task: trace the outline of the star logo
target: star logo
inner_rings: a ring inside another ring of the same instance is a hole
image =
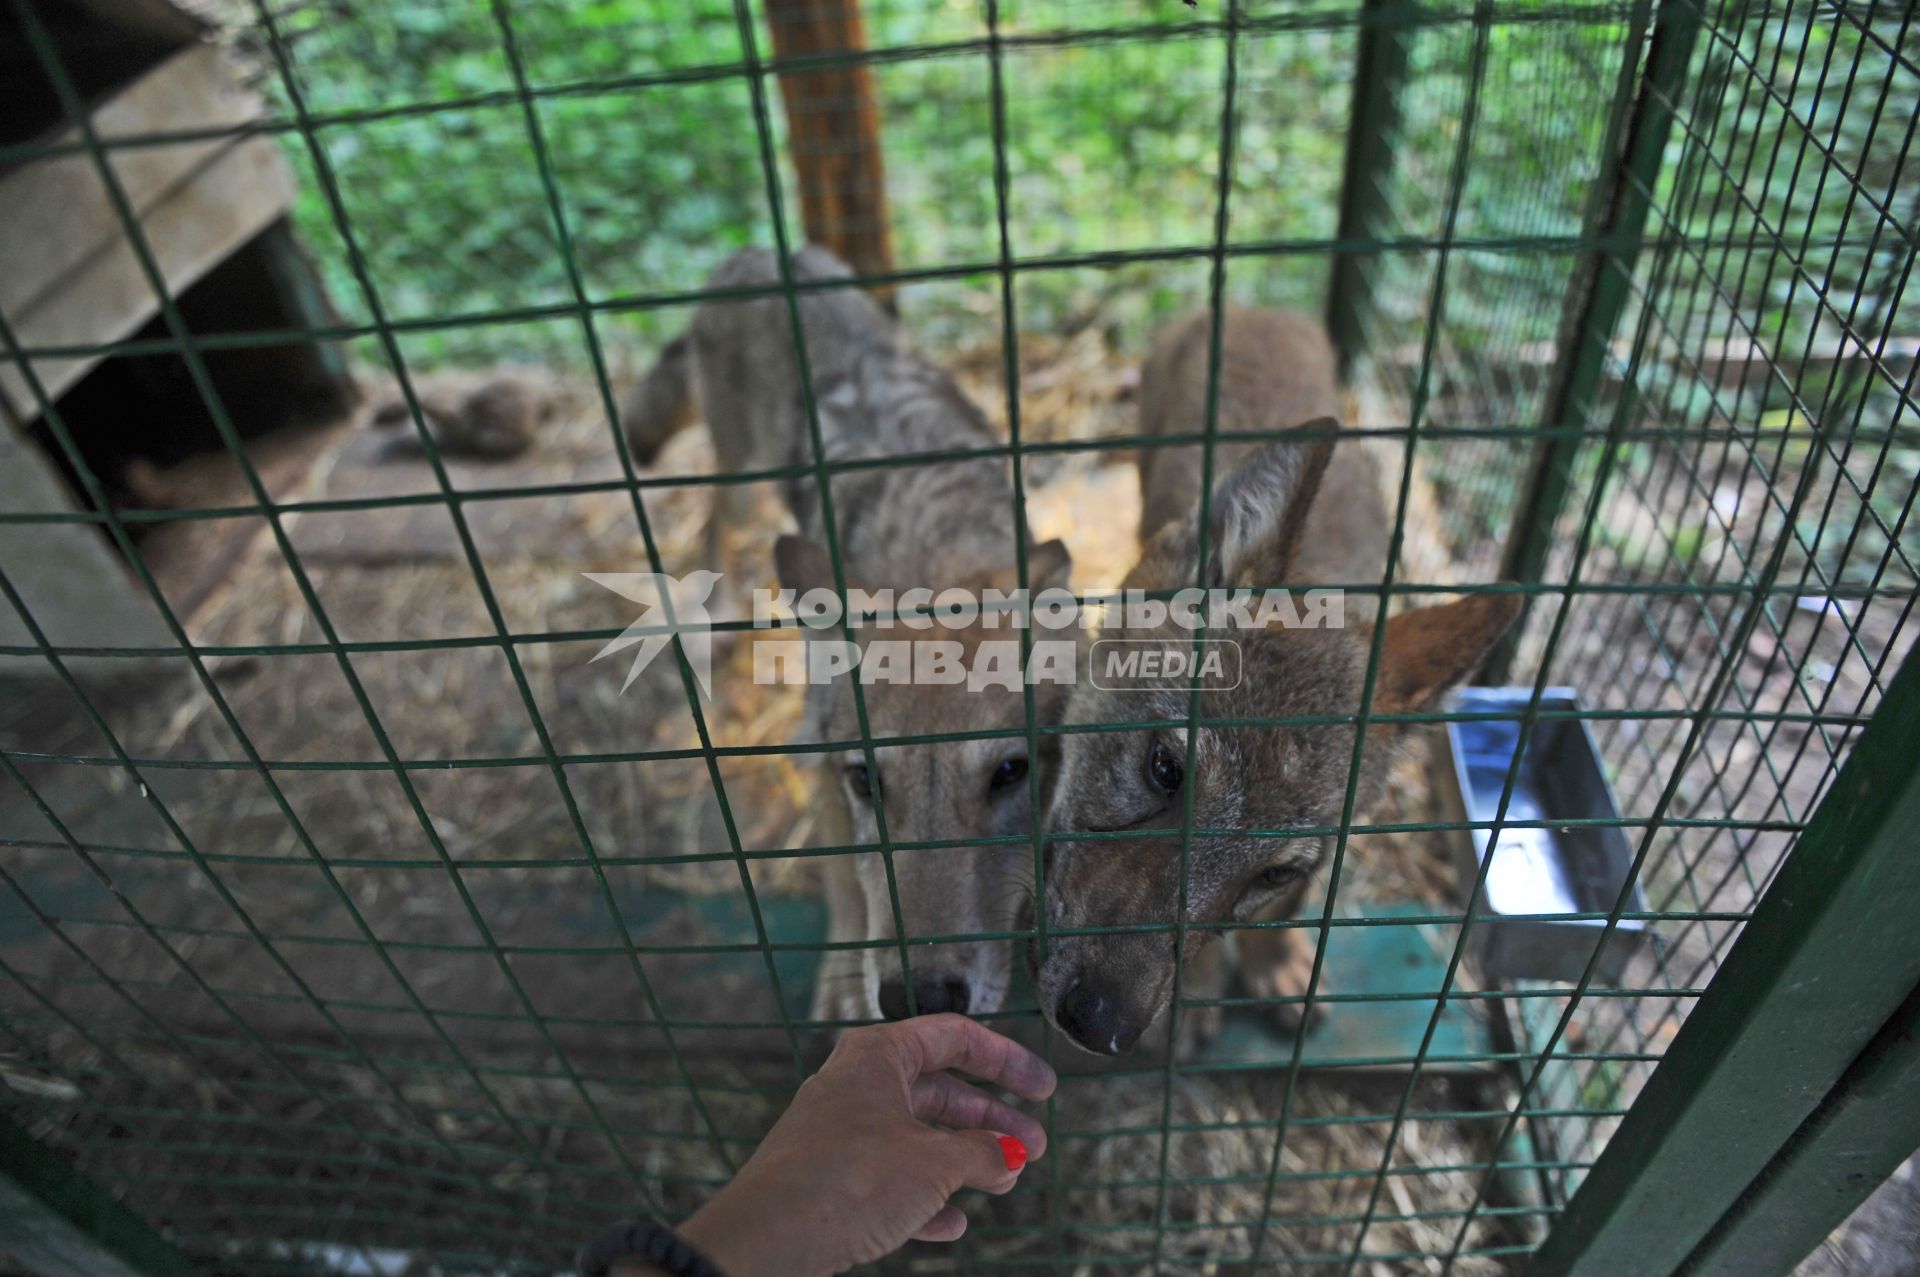
[[[705,607],[722,574],[700,569],[681,577],[658,573],[585,573],[589,580],[643,607],[638,617],[590,659],[594,662],[637,645],[637,650],[621,688],[623,694],[676,635],[704,698],[711,700],[712,621]]]

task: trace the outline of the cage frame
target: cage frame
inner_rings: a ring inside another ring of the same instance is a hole
[[[1888,912],[1901,892],[1920,888],[1911,859],[1900,861],[1899,838],[1920,817],[1920,666],[1912,658],[1891,678],[1877,712],[1863,723],[1862,735],[1802,834],[1794,856],[1751,913],[1729,912],[1746,926],[1713,982],[1708,984],[1672,1047],[1663,1053],[1647,1087],[1625,1113],[1624,1124],[1575,1195],[1537,1261],[1544,1272],[1612,1271],[1601,1262],[1609,1255],[1631,1253],[1643,1260],[1648,1229],[1660,1233],[1664,1262],[1676,1270],[1695,1263],[1710,1271],[1734,1262],[1753,1263],[1743,1250],[1759,1203],[1797,1243],[1823,1222],[1832,1223],[1872,1185],[1836,1180],[1836,1166],[1848,1155],[1848,1139],[1831,1131],[1858,1131],[1847,1126],[1849,1096],[1877,1086],[1910,1084],[1912,1064],[1897,1038],[1875,1041],[1883,1026],[1899,1029],[1901,1009],[1920,980],[1920,946],[1900,934]],[[1640,85],[1631,114],[1608,123],[1608,153],[1615,139],[1626,140],[1618,169],[1594,201],[1593,235],[1582,268],[1591,282],[1574,290],[1565,339],[1556,355],[1552,407],[1543,431],[1533,432],[1538,451],[1523,518],[1508,546],[1519,584],[1510,588],[1529,601],[1558,594],[1562,605],[1553,626],[1557,638],[1575,594],[1598,588],[1578,579],[1578,564],[1564,583],[1546,584],[1544,537],[1550,535],[1572,490],[1572,454],[1595,436],[1584,423],[1593,418],[1606,352],[1636,290],[1632,274],[1640,253],[1649,246],[1662,248],[1669,229],[1648,238],[1646,225],[1673,120],[1673,102],[1684,87],[1706,0],[1636,0],[1633,30],[1646,31],[1651,42],[1644,67],[1640,62],[1640,39],[1627,41],[1632,56],[1619,70],[1621,82]],[[1025,500],[1020,458],[1047,451],[1046,445],[1022,442],[1015,278],[1023,270],[1059,268],[1060,261],[1022,262],[1015,257],[1009,217],[1011,186],[1004,143],[1006,103],[1001,60],[1007,45],[997,0],[986,0],[987,35],[983,41],[992,83],[993,127],[996,139],[995,186],[998,258],[991,264],[861,275],[843,287],[904,283],[958,270],[997,278],[1002,319],[1010,442],[1004,449],[987,450],[1014,460],[1019,579],[1026,581],[1026,533],[1017,516]],[[530,637],[512,632],[493,601],[481,559],[459,515],[461,505],[484,495],[450,484],[428,431],[396,337],[407,330],[407,321],[388,318],[352,238],[351,222],[319,145],[316,119],[302,104],[293,127],[313,149],[317,167],[370,303],[372,323],[338,325],[321,336],[375,336],[387,348],[440,489],[419,499],[423,503],[445,505],[460,528],[469,564],[489,606],[496,633],[477,642],[498,645],[510,663],[541,740],[540,762],[549,768],[567,795],[564,767],[574,759],[553,746],[514,655],[517,643]],[[764,181],[784,277],[773,293],[786,301],[802,366],[805,368],[805,336],[797,302],[804,289],[785,272],[790,246],[766,78],[796,66],[866,66],[886,56],[886,50],[798,61],[761,60],[756,53],[757,26],[746,0],[735,0],[733,9],[744,47],[741,73],[750,83]],[[515,87],[505,102],[518,103],[536,154],[567,267],[572,301],[553,313],[579,322],[594,363],[595,379],[610,421],[618,419],[610,378],[595,334],[595,318],[629,303],[592,297],[574,261],[563,202],[542,146],[535,92],[517,54],[508,0],[491,0]],[[1804,961],[1827,970],[1845,958],[1834,926],[1816,927],[1819,917],[1864,917],[1874,923],[1876,952],[1884,955],[1889,983],[1864,1005],[1830,1008],[1795,996],[1798,989],[1770,960],[1781,946],[1809,946]],[[7,649],[7,654],[39,656],[60,674],[85,704],[84,694],[66,671],[66,660],[83,655],[176,656],[184,651],[207,695],[229,718],[249,757],[235,765],[254,769],[269,783],[279,764],[256,753],[221,693],[203,658],[289,649],[195,646],[177,620],[167,615],[178,646],[158,649],[70,648],[49,641],[34,625],[33,642]],[[1804,1072],[1767,1071],[1769,1090],[1778,1087],[1779,1106],[1764,1130],[1737,1118],[1752,1101],[1752,1073],[1740,1072],[1759,1067],[1748,1044],[1778,1039],[1797,1018],[1822,1009],[1837,1017],[1835,1031],[1817,1063],[1803,1062]],[[1179,254],[1207,261],[1214,328],[1211,340],[1207,420],[1193,439],[1204,447],[1210,474],[1215,440],[1221,316],[1227,261],[1263,250],[1229,241],[1229,179],[1219,179],[1213,242],[1205,248]],[[1364,254],[1383,251],[1383,244],[1368,237],[1373,221],[1362,196],[1373,165],[1387,165],[1391,154],[1384,147],[1364,151],[1350,145],[1348,177],[1356,198],[1342,198],[1340,244],[1331,247],[1336,277],[1365,283],[1358,261]],[[731,851],[721,854],[735,864],[757,933],[752,948],[762,956],[777,998],[781,980],[773,962],[777,947],[761,918],[748,863],[760,853],[746,851],[727,811],[720,759],[730,756],[728,747],[715,745],[702,726],[698,748],[680,753],[704,761],[725,815]],[[1792,536],[1781,536],[1756,576],[1725,588],[1736,598],[1752,595],[1725,647],[1736,651],[1764,623],[1775,595],[1793,593],[1799,586],[1779,579]],[[1388,79],[1398,57],[1404,71],[1404,49],[1396,52],[1401,34],[1425,19],[1401,0],[1366,0],[1357,18],[1363,55],[1384,63]],[[605,904],[622,932],[623,946],[721,1161],[732,1166],[730,1147],[701,1101],[702,1090],[672,1046],[672,1018],[659,1014],[642,958],[658,950],[633,938],[608,891]],[[1216,30],[1225,43],[1220,165],[1223,174],[1231,169],[1237,41],[1263,26],[1230,2],[1219,21],[1182,24]],[[1185,1069],[1170,1059],[1160,1071],[1166,1083],[1160,1124],[1162,1154],[1150,1262],[1159,1263],[1172,1221],[1168,1216],[1168,1149],[1177,1129],[1172,1114],[1173,1081]],[[258,505],[232,508],[231,514],[269,513],[288,564],[298,571],[297,551],[279,526],[278,513],[310,508],[355,508],[348,502],[274,503],[245,459],[245,451],[228,426],[226,445],[247,469]],[[1300,1074],[1298,1044],[1275,1131],[1263,1214],[1254,1232],[1255,1244],[1248,1260],[1221,1259],[1222,1265],[1260,1263],[1291,1111],[1293,1084]],[[1732,665],[1723,664],[1700,709],[1674,712],[1671,720],[1689,733],[1683,757],[1718,717],[1764,722],[1767,711],[1728,710],[1719,705]],[[1476,918],[1469,909],[1419,1055],[1395,1110],[1389,1115],[1395,1137],[1408,1114],[1408,1103],[1442,1009],[1449,998],[1465,996],[1451,988]],[[1428,428],[1417,405],[1407,428],[1388,432],[1406,441],[1407,471],[1401,476],[1401,507],[1395,520],[1396,553],[1375,593],[1379,619],[1396,594],[1395,570],[1414,446]],[[163,611],[165,600],[141,567],[126,526],[137,519],[126,519],[96,490],[97,510],[70,520],[101,524],[128,555]],[[1423,353],[1421,402],[1434,353],[1447,256],[1465,242],[1455,236],[1452,218],[1432,246],[1441,255],[1427,325],[1428,349]],[[1362,1250],[1378,1209],[1395,1138],[1388,1137],[1388,1157],[1372,1174],[1373,1186],[1350,1253],[1332,1260],[1350,1272],[1361,1261],[1377,1257]],[[662,569],[640,497],[653,478],[639,474],[622,446],[623,479],[615,485],[629,494],[654,571]],[[1357,757],[1366,725],[1400,720],[1431,721],[1446,715],[1382,715],[1368,713],[1381,644],[1378,624],[1367,677],[1368,690],[1357,715],[1330,721],[1355,721]],[[200,352],[221,345],[190,334],[179,323],[163,281],[151,278],[174,333],[165,345],[194,364]],[[100,718],[113,756],[68,756],[61,761],[123,768],[137,778],[143,768],[167,766],[167,760],[136,757],[122,747]],[[1644,863],[1657,832],[1685,822],[1665,815],[1682,771],[1677,767],[1652,818],[1622,822],[1643,829],[1636,864]],[[1743,1143],[1738,1163],[1704,1159],[1715,1173],[1702,1174],[1699,1165],[1684,1162],[1678,1149],[1696,1141],[1719,1145],[1738,1135]],[[829,465],[821,455],[817,409],[809,379],[802,377],[814,462],[796,470],[812,474],[830,503]],[[1443,1258],[1455,1260],[1503,1156],[1506,1135],[1495,1141],[1472,1205],[1464,1214],[1453,1252]],[[315,655],[332,655],[352,680],[350,656],[383,645],[344,641],[328,627],[324,644],[310,645]],[[1523,1116],[1534,1117],[1525,1106],[1552,1043],[1542,1053],[1518,1052],[1512,1062],[1537,1061],[1505,1125],[1509,1135]],[[1327,935],[1343,922],[1333,916],[1333,892],[1319,921],[1279,924],[1318,928],[1320,938],[1312,982],[1305,997],[1313,1005]],[[1475,76],[1485,69],[1494,6],[1482,0],[1475,8]],[[819,749],[858,745],[872,765],[875,749],[905,740],[873,735],[862,708],[858,742],[832,742]],[[31,377],[31,360],[59,352],[23,349],[0,319],[0,346]],[[1356,91],[1356,118],[1382,121],[1371,142],[1386,137],[1385,101]],[[609,1146],[623,1146],[613,1126],[587,1096],[586,1079],[574,1074],[573,1081]],[[88,130],[82,141],[110,190],[114,187],[107,145]],[[1382,826],[1355,826],[1354,783],[1347,789],[1346,812],[1331,832],[1341,847],[1356,828],[1372,830]],[[0,750],[0,761],[13,781],[32,795],[19,761],[43,761],[26,753]],[[217,861],[193,850],[191,840],[176,826],[196,870],[218,887]],[[1810,461],[1787,508],[1788,522],[1812,493],[1816,465]],[[1451,184],[1450,206],[1458,214],[1472,126],[1463,129],[1458,159],[1462,179]],[[1207,832],[1195,827],[1190,790],[1181,817],[1183,863],[1195,834]],[[381,735],[386,764],[407,789],[410,766]],[[1617,405],[1609,416],[1606,439],[1625,440],[1629,428],[1627,409]],[[699,707],[685,653],[673,643],[682,683],[698,720]],[[792,1050],[796,1074],[802,1069],[797,1025],[783,1011],[780,1025]],[[0,572],[0,593],[32,625],[32,616],[6,576]],[[417,798],[413,800],[423,826],[457,882],[449,858]],[[1057,1161],[1053,1199],[1054,1263],[1061,1262]],[[896,887],[889,882],[903,968],[908,961]],[[1651,308],[1640,319],[1641,329],[1632,346],[1636,365],[1649,340]],[[1035,722],[1029,689],[1026,734],[1030,747],[1051,730]],[[513,983],[506,951],[481,929],[499,969]],[[574,822],[587,858],[596,868],[602,863],[576,813]],[[645,306],[680,305],[710,293],[646,298]],[[1816,868],[1842,863],[1845,877],[1833,883],[1814,880]],[[298,98],[298,83],[275,36],[276,55],[291,92]],[[1512,794],[1513,774],[1490,832],[1520,826],[1506,820],[1506,798]],[[1037,871],[1042,851],[1040,828],[1011,841],[1031,845]],[[275,17],[264,0],[254,0],[263,29],[274,32]],[[1365,304],[1360,289],[1333,298],[1340,308]],[[1670,1215],[1675,1192],[1685,1202],[1687,1219],[1677,1226]],[[42,395],[41,410],[62,436],[56,405]],[[844,598],[847,582],[837,549],[834,552],[836,589]],[[1812,1182],[1826,1187],[1818,1196],[1790,1191],[1787,1186]],[[1182,439],[1165,437],[1130,441],[1145,446],[1172,446]],[[1611,929],[1625,914],[1620,904],[1599,920]],[[12,0],[33,29],[32,0]],[[1352,331],[1357,320],[1332,316],[1335,332]],[[66,98],[85,129],[84,109],[68,87]],[[722,475],[718,482],[780,477],[771,471],[757,476]],[[527,1019],[542,1025],[552,1019],[524,1003]],[[918,847],[881,838],[890,861],[892,851]],[[1029,800],[1038,808],[1039,776],[1029,778]],[[71,851],[90,860],[88,849],[67,833]],[[1560,1023],[1556,1041],[1588,981],[1576,993]],[[416,999],[418,1014],[437,1027],[436,1014]],[[201,386],[219,417],[218,399],[209,382]],[[1834,721],[1809,706],[1808,717],[1823,726]],[[378,731],[377,712],[361,695],[363,709]],[[325,613],[309,586],[307,603],[324,619]],[[1177,936],[1188,926],[1183,908],[1172,928]],[[9,876],[7,885],[31,905],[31,898]],[[1442,828],[1430,822],[1409,822],[1413,831]],[[1675,917],[1700,918],[1710,911],[1675,911]],[[809,854],[840,854],[851,848],[813,849]],[[299,827],[293,808],[280,799],[288,820]],[[1199,722],[1197,695],[1186,725]],[[1430,586],[1404,586],[1405,592],[1434,593]],[[1632,593],[1656,594],[1648,585],[1632,585]],[[1202,528],[1211,484],[1203,486]],[[1195,1002],[1176,999],[1173,1016]],[[365,1061],[376,1077],[385,1075],[371,1057]],[[1141,259],[1171,255],[1154,251],[1132,254]],[[1523,734],[1540,720],[1535,712],[1526,719]],[[826,524],[830,543],[834,536],[830,505]],[[1876,370],[1891,377],[1875,350]],[[377,948],[383,944],[368,928],[364,934]],[[566,1051],[553,1049],[572,1074]],[[40,51],[55,68],[59,65],[48,48]],[[115,350],[137,348],[138,343],[115,343]],[[509,1129],[520,1130],[516,1122],[502,1112]],[[643,1178],[627,1165],[636,1188]],[[1204,566],[1207,550],[1203,531],[1200,555]],[[1605,487],[1604,480],[1594,481],[1594,497]],[[308,842],[315,862],[327,862]],[[1757,1268],[1726,1267],[1727,1271],[1763,1271]],[[1789,711],[1772,712],[1776,725]],[[1675,594],[1697,588],[1683,582]],[[1541,686],[1546,685],[1546,664],[1541,665]],[[1609,1248],[1633,1246],[1641,1249],[1624,1252]],[[357,1050],[352,1034],[340,1033]],[[1591,531],[1592,511],[1582,526]]]

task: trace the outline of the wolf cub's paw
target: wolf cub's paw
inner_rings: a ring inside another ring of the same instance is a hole
[[[821,983],[816,989],[809,1018],[817,1022],[842,1022],[841,1026],[825,1030],[836,1037],[854,1024],[865,1022],[875,1017],[867,1002],[864,981],[857,970],[842,976],[830,970],[821,973]]]
[[[1326,1008],[1316,997],[1310,1017],[1303,1018],[1304,999],[1311,979],[1315,945],[1310,933],[1291,928],[1242,933],[1240,975],[1246,994],[1255,998],[1295,999],[1265,1008],[1284,1032],[1296,1035],[1316,1028],[1325,1018]],[[1323,995],[1327,992],[1324,979],[1317,993]]]
[[[1196,1057],[1218,1037],[1224,1025],[1224,1009],[1217,1006],[1202,1007],[1184,1007],[1180,1010],[1176,1059],[1190,1060]]]

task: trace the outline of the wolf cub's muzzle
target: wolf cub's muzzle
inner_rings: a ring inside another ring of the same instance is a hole
[[[1118,988],[1109,988],[1096,976],[1084,974],[1068,987],[1052,1010],[1052,1019],[1076,1044],[1093,1053],[1112,1056],[1124,1055],[1132,1049],[1152,1019],[1150,1015],[1142,1016]]]
[[[916,1011],[922,1015],[948,1012],[966,1014],[972,1002],[971,986],[964,976],[935,971],[916,975],[913,983],[914,1009],[910,1009],[905,982],[897,972],[881,981],[878,994],[879,1008],[887,1020],[904,1020]]]

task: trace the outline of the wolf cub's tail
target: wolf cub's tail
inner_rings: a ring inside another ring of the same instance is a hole
[[[622,406],[623,427],[634,462],[641,465],[651,465],[664,445],[675,433],[694,419],[691,336],[683,333],[665,347],[656,362]]]

